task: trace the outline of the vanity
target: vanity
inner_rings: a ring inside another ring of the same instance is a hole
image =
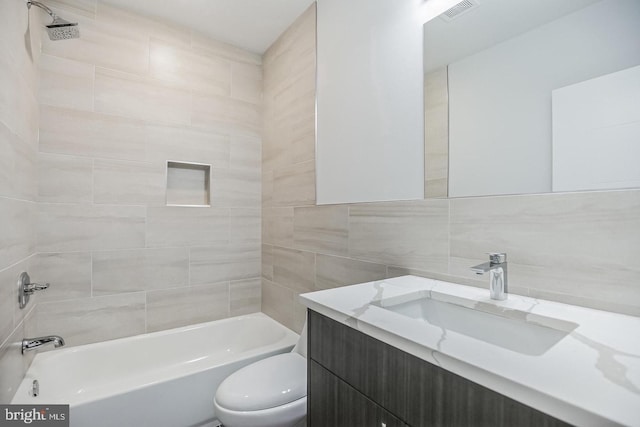
[[[396,278],[304,294],[299,298],[309,308],[308,323],[309,426],[566,426],[640,426],[640,322],[640,318],[530,298],[512,294],[504,302],[490,299],[488,290],[413,276]]]

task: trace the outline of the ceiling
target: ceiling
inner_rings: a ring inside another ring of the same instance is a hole
[[[307,8],[315,0],[161,0],[102,0],[106,3],[136,12],[146,16],[157,18],[191,28],[212,38],[244,48],[256,53],[262,54]]]

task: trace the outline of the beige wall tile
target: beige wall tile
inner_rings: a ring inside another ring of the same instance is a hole
[[[261,175],[259,170],[214,169],[212,172],[211,191],[211,205],[219,207],[238,207],[259,208],[261,204]]]
[[[0,345],[10,335],[19,324],[27,313],[35,306],[36,299],[32,299],[27,308],[20,310],[17,301],[18,296],[16,283],[21,273],[25,271],[31,271],[30,266],[32,262],[32,256],[19,261],[11,266],[0,271]]]
[[[213,95],[229,96],[231,92],[231,64],[228,60],[217,57],[201,54],[190,47],[183,47],[152,38],[150,44],[150,75],[155,78],[174,83],[182,88]]]
[[[346,205],[336,205],[334,206],[325,206],[303,207],[294,209],[294,246],[299,249],[327,254],[344,255],[348,255],[349,207]]]
[[[90,203],[93,199],[92,181],[93,167],[93,162],[90,158],[43,153],[38,153],[38,200],[42,202],[71,203]]]
[[[21,343],[26,334],[24,326],[22,322],[13,332],[11,336],[0,346],[0,372],[3,372],[0,376],[0,402],[7,404],[11,401],[24,377],[34,355],[23,355],[21,352]]]
[[[13,58],[11,54],[6,54],[11,48],[6,40],[0,40],[0,51],[4,52],[0,57],[0,122],[23,140],[31,143],[37,141],[38,120],[37,97],[37,81],[30,79],[35,77],[32,63],[30,68],[23,68],[15,63],[19,60]],[[21,16],[27,16],[23,9],[19,11]],[[25,45],[23,40],[21,46]]]
[[[289,167],[293,162],[293,154],[294,150],[291,146],[291,142],[284,142],[280,137],[280,131],[275,127],[272,110],[276,107],[269,104],[268,98],[265,102],[264,131],[262,157],[262,167],[264,171],[274,171],[280,168]]]
[[[37,193],[37,174],[36,145],[23,140],[11,131],[2,123],[0,123],[0,196],[22,199],[33,200]]]
[[[133,206],[111,206],[54,204],[42,203],[38,205],[37,226],[37,250],[41,252],[80,251],[137,248],[145,247],[145,208]]]
[[[311,205],[315,204],[315,161],[309,161],[278,169],[274,171],[273,198],[273,206],[298,206]]]
[[[273,275],[275,283],[297,292],[306,292],[314,290],[315,278],[315,262],[316,254],[311,252],[306,252],[278,247],[276,245],[273,249],[274,270]]]
[[[93,198],[94,203],[99,204],[161,205],[165,205],[165,186],[166,174],[165,165],[160,163],[149,163],[113,160],[97,159],[94,161],[93,176],[93,187],[94,191]]]
[[[189,266],[189,253],[187,248],[170,248],[166,249],[143,249],[119,251],[94,252],[92,260],[93,296],[130,292],[145,291],[188,286]]]
[[[273,246],[262,244],[262,268],[261,270],[263,278],[273,281]]]
[[[214,40],[200,33],[194,32],[192,35],[192,46],[194,50],[202,54],[207,54],[212,56],[224,58],[239,62],[244,62],[257,65],[261,64],[262,60],[260,55],[220,41]]]
[[[34,82],[38,79],[33,77],[38,73],[35,64],[38,59],[39,33],[39,27],[42,23],[40,14],[26,12],[24,3],[20,2],[3,2],[0,6],[0,24],[3,30],[1,41],[9,49],[1,51],[7,53],[13,59],[13,63],[16,68],[29,74],[28,80]],[[31,42],[30,46],[27,42]]]
[[[435,271],[447,271],[448,251],[448,200],[428,200],[411,202],[391,202],[350,205],[349,253],[351,257],[379,263]]]
[[[229,209],[182,207],[148,207],[147,212],[147,247],[170,247],[205,246],[229,241]]]
[[[68,11],[75,13],[75,14],[84,15],[88,17],[95,18],[98,0],[48,0],[47,5],[55,10]]]
[[[347,258],[316,254],[316,281],[315,285],[316,289],[329,289],[342,286],[384,279],[387,272],[384,265],[360,261]]]
[[[315,26],[316,16],[316,7],[314,3],[273,43],[265,53],[264,58],[265,71],[269,70],[273,75],[272,82],[276,87],[270,87],[270,89],[278,89],[277,85],[287,86],[288,80],[276,77],[289,74],[294,75],[300,74],[301,70],[315,66],[315,58],[316,36]],[[265,72],[265,80],[268,73]]]
[[[151,332],[198,323],[206,322],[228,317],[229,311],[229,286],[228,282],[218,284],[187,287],[183,288],[152,291],[147,293],[147,332]]]
[[[259,249],[261,234],[261,213],[260,209],[244,208],[230,208],[230,236],[229,241],[233,243],[238,242],[250,242],[255,243],[257,248]]]
[[[293,307],[295,292],[285,287],[276,284],[263,278],[262,281],[262,294],[261,311],[275,320],[292,329],[294,328]]]
[[[451,238],[452,274],[467,275],[468,267],[485,258],[484,252],[499,251],[508,253],[510,282],[518,286],[559,294],[574,295],[610,303],[615,301],[640,307],[640,294],[636,285],[640,279],[640,269],[635,261],[640,253],[640,190],[621,191],[457,199],[451,200]]]
[[[274,129],[278,139],[283,145],[292,147],[292,162],[297,163],[315,159],[315,67],[310,67],[302,70],[302,75],[291,76],[289,85],[276,95],[275,103],[277,112],[274,116]]]
[[[12,268],[7,268],[7,269],[0,271],[0,292],[0,344],[4,342],[14,329],[13,316],[15,302],[13,297],[15,292],[12,286],[17,279],[18,278],[14,276]]]
[[[164,162],[168,160],[209,164],[214,168],[228,168],[230,160],[230,137],[205,130],[200,130],[182,126],[170,126],[151,124],[147,125],[148,139],[147,160]]]
[[[0,197],[0,224],[4,224],[0,229],[0,269],[3,269],[29,256],[34,252],[36,236],[33,225],[35,222],[36,208],[36,204],[32,202],[5,198]]]
[[[190,284],[195,285],[260,277],[261,257],[259,242],[236,242],[232,243],[222,242],[218,244],[206,247],[194,247],[190,249]]]
[[[239,62],[232,62],[231,67],[232,82],[231,89],[231,95],[233,98],[256,104],[260,104],[262,101],[262,67],[258,65]]]
[[[264,208],[262,212],[263,218],[262,239],[264,243],[280,246],[293,247],[294,213],[294,207],[286,208]]]
[[[448,95],[448,82],[447,71],[446,67],[425,75],[425,164],[425,198],[440,197],[447,197],[448,193]]]
[[[95,100],[94,107],[97,112],[162,123],[188,125],[191,120],[191,96],[188,91],[182,90],[176,86],[157,80],[140,77],[130,74],[97,67],[95,81]]]
[[[131,30],[135,32],[137,36],[146,38],[147,42],[150,38],[162,40],[175,45],[187,47],[191,45],[191,32],[189,28],[181,27],[156,18],[149,17],[134,13],[115,6],[110,5],[103,1],[98,2],[97,21],[103,25],[113,28],[118,28],[123,27],[127,30]]]
[[[253,137],[233,136],[231,140],[230,149],[230,159],[229,168],[237,170],[242,170],[261,171],[261,142],[260,138]]]
[[[262,169],[262,204],[263,208],[268,208],[273,207],[273,171]]]
[[[49,106],[41,106],[40,123],[40,151],[51,153],[129,160],[146,160],[146,128],[144,122],[115,116],[85,112]]]
[[[261,108],[255,104],[250,103],[225,97],[198,93],[193,93],[193,100],[192,125],[198,128],[211,130],[224,133],[239,133],[244,135],[259,136],[262,129],[262,123]]]
[[[95,67],[94,65],[50,55],[41,55],[40,68],[39,100],[41,104],[56,106],[89,111],[93,111],[93,91]]]
[[[73,346],[103,341],[145,333],[145,294],[141,292],[118,295],[42,303],[38,305],[36,312],[36,326],[37,336],[58,334],[64,338],[67,346]]]
[[[34,256],[29,272],[32,282],[41,283],[50,283],[50,287],[46,291],[38,294],[38,302],[83,298],[87,298],[92,295],[91,288],[92,283],[91,278],[92,267],[91,260],[91,253],[87,252],[73,252],[69,253],[40,253]]]
[[[253,279],[234,281],[230,282],[230,316],[235,316],[257,312],[261,311],[261,278],[255,278]]]

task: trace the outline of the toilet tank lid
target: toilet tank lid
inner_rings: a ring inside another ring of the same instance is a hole
[[[307,366],[306,359],[296,352],[292,352],[269,357],[244,367],[232,374],[223,381],[216,392],[215,399],[218,405],[226,409],[236,411],[248,411],[268,409],[283,405],[305,397],[307,392]]]

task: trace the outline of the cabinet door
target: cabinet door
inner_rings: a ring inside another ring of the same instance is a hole
[[[309,367],[308,414],[307,423],[308,427],[407,427],[404,423],[324,368],[312,360],[309,360]]]

